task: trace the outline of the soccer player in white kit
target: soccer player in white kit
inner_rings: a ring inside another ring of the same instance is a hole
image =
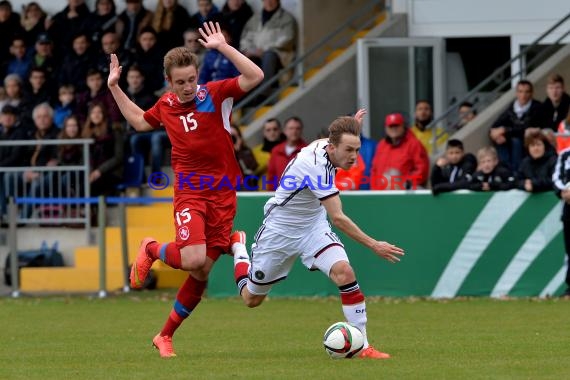
[[[378,359],[387,359],[391,355],[379,351],[369,345],[366,333],[366,310],[365,301],[341,241],[331,229],[327,216],[337,228],[351,238],[370,249],[379,256],[395,264],[405,252],[401,248],[386,242],[376,240],[366,234],[347,216],[343,213],[338,190],[334,184],[335,168],[348,169],[356,162],[360,147],[360,133],[361,121],[367,111],[360,109],[354,117],[339,117],[329,125],[329,138],[315,141],[303,149],[289,164],[283,174],[274,196],[268,200],[264,207],[264,221],[255,236],[250,261],[245,244],[245,233],[237,231],[232,234],[232,252],[234,256],[234,273],[237,286],[247,307],[259,306],[275,283],[286,278],[296,258],[300,257],[307,269],[318,269],[326,275],[338,286],[345,319],[359,328],[364,335],[364,348],[359,357]]]

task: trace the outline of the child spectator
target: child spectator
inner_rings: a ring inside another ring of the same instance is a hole
[[[487,146],[480,149],[477,153],[478,171],[474,173],[469,189],[476,191],[485,191],[508,190],[515,188],[515,179],[511,171],[505,167],[499,164],[497,152],[494,147]]]
[[[54,112],[54,122],[56,126],[60,129],[63,127],[65,119],[70,116],[75,112],[75,91],[73,85],[62,85],[58,91],[58,95],[59,105],[55,107]]]
[[[549,191],[553,189],[552,175],[556,161],[556,156],[553,149],[544,133],[540,131],[534,131],[527,134],[525,138],[525,147],[528,151],[529,155],[523,159],[517,177],[517,188],[530,192],[540,192]]]
[[[474,155],[470,153],[465,153],[463,144],[460,140],[452,139],[447,142],[445,157],[440,157],[432,168],[431,181],[433,196],[443,192],[449,192],[461,189],[467,189],[471,183],[472,177],[477,168],[477,161]]]

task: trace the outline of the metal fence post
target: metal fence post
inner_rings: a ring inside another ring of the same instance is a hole
[[[123,263],[124,281],[123,292],[127,293],[130,291],[129,272],[130,274],[128,251],[128,240],[126,220],[126,208],[124,202],[119,202],[119,221],[121,237],[121,248]]]
[[[106,227],[106,209],[105,198],[100,195],[98,205],[98,218],[99,252],[99,292],[98,294],[99,298],[103,298],[107,296],[106,285],[106,237],[105,233]]]
[[[18,209],[13,197],[10,197],[8,205],[9,228],[8,237],[10,253],[10,261],[11,283],[12,290],[11,295],[14,298],[18,298],[20,294],[19,287],[19,268],[17,246],[17,227]]]

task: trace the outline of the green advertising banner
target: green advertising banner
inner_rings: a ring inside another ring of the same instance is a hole
[[[388,193],[370,192],[342,193],[343,210],[367,233],[376,239],[390,242],[405,249],[406,254],[398,264],[392,264],[378,257],[372,252],[337,231],[343,242],[364,294],[372,296],[425,296],[441,298],[460,296],[543,296],[560,294],[564,289],[565,258],[560,217],[562,205],[553,193],[532,194],[515,190],[506,192],[485,193],[463,192],[444,194],[434,197],[429,191]],[[321,296],[338,294],[338,290],[321,272],[308,270],[298,261],[287,279],[275,285],[271,292],[271,296]],[[251,194],[239,194],[238,211],[234,228],[247,231],[249,247],[263,217],[263,206],[269,195]],[[214,269],[209,282],[208,291],[210,296],[237,295],[233,275],[232,259],[223,256]]]

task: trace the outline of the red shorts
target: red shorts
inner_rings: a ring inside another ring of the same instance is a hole
[[[208,252],[208,256],[215,260],[224,252],[229,252],[230,237],[233,225],[233,220],[236,214],[237,198],[235,192],[228,193],[224,192],[207,198],[203,197],[185,195],[179,195],[174,197],[174,225],[176,233],[176,244],[179,249],[192,245],[206,244]],[[211,248],[217,248],[218,254],[213,254],[214,250]]]

